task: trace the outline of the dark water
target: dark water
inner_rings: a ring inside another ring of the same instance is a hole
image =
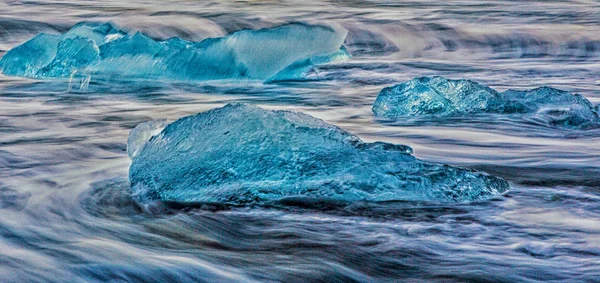
[[[426,74],[477,80],[499,90],[547,85],[579,93],[596,104],[600,102],[600,1],[428,1],[424,2],[366,1],[155,1],[29,1],[5,0],[0,3],[0,54],[40,32],[63,32],[81,20],[112,21],[124,28],[139,30],[161,39],[177,36],[192,40],[222,35],[241,29],[254,29],[294,21],[340,25],[350,31],[345,45],[353,56],[351,60],[320,67],[318,81],[283,84],[241,83],[179,83],[150,81],[106,82],[91,80],[89,87],[81,89],[67,81],[39,81],[0,76],[0,282],[159,281],[245,281],[369,281],[600,282],[600,130],[579,131],[550,128],[534,121],[503,117],[474,117],[436,121],[420,119],[391,123],[374,119],[370,108],[380,88]],[[290,207],[141,211],[128,196],[126,141],[128,132],[140,122],[160,118],[173,119],[223,105],[228,102],[247,102],[271,109],[288,109],[305,112],[359,135],[365,141],[379,140],[410,145],[421,159],[475,168],[503,177],[511,183],[511,193],[489,201],[468,204],[438,205],[423,203],[357,203],[348,207],[322,208]]]

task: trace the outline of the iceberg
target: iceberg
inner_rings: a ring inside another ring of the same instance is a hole
[[[468,202],[488,198],[506,192],[509,187],[507,182],[500,178],[472,170],[421,161],[413,156],[411,147],[380,142],[365,143],[356,136],[316,118],[302,113],[265,110],[258,107],[244,104],[229,104],[223,107],[183,118],[169,124],[154,121],[138,125],[131,133],[128,143],[128,151],[132,161],[129,171],[130,186],[135,200],[140,203],[162,202],[183,204],[206,203],[230,205],[266,204],[294,199],[343,202],[368,201],[376,202],[393,201]]]
[[[128,34],[109,23],[100,24],[80,23],[62,35],[41,34],[6,53],[0,60],[0,70],[6,75],[39,78],[54,78],[78,76],[113,76],[139,78],[183,80],[255,80],[270,81],[303,79],[303,75],[311,71],[318,65],[351,57],[342,45],[348,31],[324,26],[295,23],[257,30],[242,30],[220,38],[208,38],[199,42],[192,42],[177,38],[161,41],[157,41],[141,33]]]
[[[598,114],[598,107],[594,107],[587,99],[580,95],[548,87],[543,87],[525,91],[508,90],[500,93],[486,86],[470,80],[453,80],[438,76],[432,77],[419,77],[395,86],[384,88],[379,94],[372,108],[374,115],[378,117],[391,118],[430,116],[440,117],[465,115],[481,113],[513,114],[530,115],[536,117],[541,117],[552,125],[574,128],[584,128],[597,124],[600,120]]]

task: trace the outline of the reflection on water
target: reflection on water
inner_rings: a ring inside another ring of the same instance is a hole
[[[548,85],[584,95],[594,103],[599,103],[600,39],[600,4],[595,1],[496,1],[450,3],[446,1],[409,2],[361,1],[298,2],[294,1],[138,1],[6,1],[0,2],[0,54],[40,32],[63,32],[79,21],[112,21],[129,30],[140,30],[160,40],[174,36],[196,41],[246,28],[258,28],[296,21],[341,25],[350,31],[345,44],[353,55],[351,60],[319,67],[319,79],[312,82],[271,84],[223,82],[191,83],[146,81],[90,80],[88,89],[70,88],[68,80],[40,81],[0,76],[0,281],[104,281],[108,280],[151,281],[388,281],[405,277],[425,281],[592,281],[600,279],[600,221],[600,130],[578,131],[550,128],[531,121],[492,116],[440,121],[421,119],[393,122],[376,120],[369,109],[381,88],[426,74],[473,79],[502,91]],[[133,204],[129,196],[127,176],[129,161],[125,151],[128,132],[140,122],[158,118],[172,119],[221,106],[228,102],[248,102],[270,109],[286,109],[305,112],[360,136],[364,141],[385,141],[410,145],[420,159],[477,168],[506,178],[512,185],[511,193],[487,202],[442,206],[423,203],[358,203],[345,207],[316,207],[228,208],[177,209],[160,206],[144,210]]]

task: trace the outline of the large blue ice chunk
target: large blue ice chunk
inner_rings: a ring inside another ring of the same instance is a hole
[[[395,86],[384,88],[379,94],[372,108],[376,117],[395,118],[426,116],[434,116],[439,117],[464,115],[480,113],[492,113],[530,115],[543,118],[553,125],[578,128],[587,127],[600,122],[597,111],[589,101],[580,95],[548,87],[543,87],[527,91],[510,90],[500,93],[486,86],[470,80],[452,80],[436,76],[434,77],[420,77]]]
[[[258,30],[242,30],[220,38],[209,38],[199,42],[191,42],[176,38],[163,41],[157,41],[141,33],[130,35],[108,23],[100,24],[80,23],[63,35],[40,35],[8,52],[0,61],[0,69],[4,74],[37,78],[66,77],[78,74],[101,76],[115,75],[123,77],[146,78],[160,78],[178,80],[207,80],[238,79],[272,81],[280,80],[299,79],[318,65],[350,57],[343,44],[347,31],[323,26],[296,23]]]
[[[380,142],[370,143],[362,142],[358,137],[306,114],[284,111],[271,111],[244,104],[229,104],[224,107],[182,118],[164,127],[162,122],[138,125],[129,138],[128,151],[132,160],[129,176],[134,197],[141,203],[160,201],[184,203],[213,203],[233,205],[279,201],[291,198],[297,199],[330,200],[339,202],[368,201],[410,201],[465,202],[483,199],[508,191],[508,183],[499,178],[471,170],[420,161],[411,155],[411,147]]]

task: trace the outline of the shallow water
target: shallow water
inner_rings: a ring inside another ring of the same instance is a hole
[[[40,81],[0,76],[0,282],[97,281],[331,281],[471,281],[492,282],[577,281],[600,282],[600,130],[570,130],[551,128],[533,121],[504,116],[486,116],[437,120],[415,119],[393,123],[374,119],[370,108],[381,88],[419,76],[432,75],[473,79],[499,90],[547,85],[583,94],[595,104],[600,103],[600,4],[596,1],[489,1],[474,3],[467,1],[402,2],[386,1],[160,1],[23,1],[9,0],[0,2],[0,55],[40,32],[63,32],[79,21],[112,21],[129,30],[140,30],[160,40],[174,36],[194,40],[294,21],[340,25],[350,31],[345,43],[353,59],[320,67],[315,81],[277,84],[218,82],[190,83],[177,82],[94,80],[86,88],[67,80]],[[360,136],[364,141],[385,141],[410,145],[418,158],[483,170],[509,180],[512,191],[493,200],[468,204],[439,205],[424,203],[359,203],[344,207],[275,207],[178,209],[143,211],[133,204],[128,194],[126,141],[128,132],[140,122],[161,118],[172,119],[218,107],[229,102],[247,102],[271,109],[287,109],[308,113]]]

